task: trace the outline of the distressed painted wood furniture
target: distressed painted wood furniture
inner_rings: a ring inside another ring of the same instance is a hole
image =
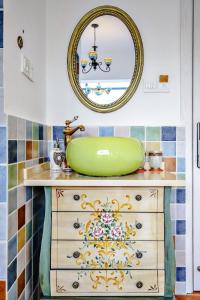
[[[40,282],[43,294],[47,296],[136,296],[172,296],[175,282],[174,276],[175,270],[174,258],[169,211],[170,197],[170,187],[89,187],[59,187],[45,187],[46,201],[46,211],[40,261]]]

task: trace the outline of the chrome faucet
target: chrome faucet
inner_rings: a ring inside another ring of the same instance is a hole
[[[64,138],[65,154],[66,152],[67,146],[72,139],[72,135],[78,130],[83,131],[85,131],[85,127],[83,125],[79,125],[75,127],[72,127],[69,125],[78,119],[78,116],[73,116],[75,117],[71,120],[66,120],[65,123],[66,127],[65,125],[63,132],[64,134]],[[66,170],[69,171],[70,171],[70,168],[66,160]]]

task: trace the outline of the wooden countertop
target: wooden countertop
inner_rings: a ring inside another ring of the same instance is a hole
[[[185,177],[183,174],[179,174],[162,172],[153,172],[135,173],[123,176],[115,177],[92,177],[78,174],[73,172],[69,175],[61,171],[59,172],[54,172],[49,169],[49,163],[45,163],[30,168],[24,169],[24,185],[27,186],[72,186],[108,186],[130,186],[128,187],[135,186],[174,186],[178,187],[181,186],[185,186]]]

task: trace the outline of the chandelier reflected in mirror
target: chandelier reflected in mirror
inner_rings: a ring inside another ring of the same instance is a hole
[[[98,82],[97,86],[95,88],[93,87],[89,87],[88,83],[86,83],[84,89],[83,87],[83,91],[87,96],[91,93],[93,93],[97,96],[99,96],[103,94],[108,94],[110,93],[112,89],[109,87],[103,88],[99,82]]]
[[[103,62],[99,61],[97,61],[98,56],[97,51],[98,46],[96,44],[96,30],[99,26],[99,25],[95,23],[91,25],[94,31],[94,44],[92,47],[93,50],[88,53],[89,59],[82,59],[81,61],[82,73],[86,74],[87,73],[91,71],[93,69],[95,72],[98,68],[99,69],[104,72],[109,72],[110,70],[110,66],[112,62],[112,58],[110,57],[106,57],[104,58],[105,68],[103,68]]]

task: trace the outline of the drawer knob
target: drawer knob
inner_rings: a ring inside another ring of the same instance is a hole
[[[137,289],[138,288],[142,288],[143,287],[143,283],[140,281],[139,280],[136,284]]]
[[[138,251],[136,253],[136,257],[139,259],[141,259],[143,256],[142,252]]]
[[[76,193],[73,197],[74,200],[76,201],[80,200],[80,196],[77,194]]]
[[[76,258],[78,258],[80,256],[80,252],[76,251],[73,253],[73,257]]]
[[[197,266],[197,271],[199,271],[200,273],[200,266]]]
[[[75,229],[79,229],[80,228],[80,224],[77,222],[76,221],[73,225],[73,226]]]
[[[79,282],[75,281],[76,282],[73,282],[72,286],[75,290],[76,289],[79,287]]]
[[[142,224],[141,223],[137,223],[136,226],[137,229],[141,229],[142,228]]]
[[[137,195],[136,194],[135,199],[138,201],[142,200],[142,196],[141,195]]]

